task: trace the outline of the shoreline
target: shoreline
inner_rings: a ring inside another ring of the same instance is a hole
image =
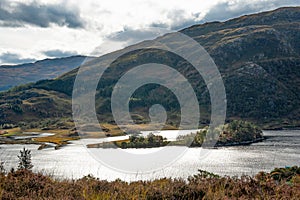
[[[62,145],[58,145],[57,143],[49,142],[54,145],[49,145],[45,142],[41,142],[29,139],[25,140],[13,140],[10,136],[6,137],[3,137],[1,141],[0,142],[0,148],[2,144],[31,144],[40,145],[38,150],[41,150],[45,148],[53,148],[57,150],[58,149],[64,146],[68,146],[69,142],[75,139],[65,141],[66,143]],[[237,146],[245,146],[266,140],[269,137],[265,136],[261,137],[263,138],[258,138],[254,140],[249,141],[235,142],[231,143],[219,144],[219,142],[217,142],[215,146],[210,148],[226,147]],[[261,131],[276,131],[295,130],[300,130],[300,128],[299,127],[287,128],[282,127],[280,128],[264,129]],[[102,144],[91,144],[91,145],[86,147],[91,148],[103,148],[101,147],[89,147],[92,146],[99,146],[97,145],[105,144],[105,143],[101,143]],[[189,148],[199,147],[203,147],[201,146],[189,146]],[[169,145],[171,146],[184,146],[186,145],[181,145],[175,144],[177,145]],[[76,140],[80,140],[82,138],[76,138]],[[144,147],[147,148],[156,148],[154,147]],[[113,144],[111,144],[111,146],[116,146]],[[38,133],[44,133],[42,131]],[[113,135],[112,137],[109,138],[113,138]],[[167,146],[169,146],[168,145],[164,145]],[[159,146],[162,147],[164,146]]]
[[[264,135],[262,138],[258,138],[254,140],[250,141],[246,141],[233,143],[223,144],[218,145],[218,142],[216,146],[217,147],[224,147],[239,146],[247,146],[252,144],[255,143],[261,142],[267,139]]]
[[[142,149],[157,148],[169,146],[175,147],[178,146],[178,147],[183,146],[187,146],[183,144],[182,145],[178,144],[171,144],[170,140],[169,143],[165,145],[159,146],[152,146],[145,147],[147,146],[141,147],[123,148],[119,147],[113,142],[100,143],[96,144],[91,144],[87,145],[87,148],[100,148],[107,149],[112,148],[117,149],[115,148],[126,149]],[[267,137],[263,136],[262,138],[258,138],[254,140],[248,141],[237,142],[221,144],[217,142],[214,146],[195,146],[188,146],[188,148],[214,148],[223,147],[242,146],[247,146],[252,144],[255,143],[261,142],[267,139]],[[117,140],[116,142],[118,142]]]

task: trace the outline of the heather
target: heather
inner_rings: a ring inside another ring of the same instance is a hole
[[[16,171],[12,171],[6,174],[2,173],[0,176],[0,189],[1,199],[102,199],[197,199],[300,199],[300,167],[294,167],[276,169],[269,173],[262,172],[253,177],[248,176],[236,177],[222,177],[205,171],[199,170],[198,174],[190,177],[186,180],[165,178],[157,180],[147,181],[126,182],[119,180],[112,181],[100,180],[90,175],[84,177],[76,180],[60,180],[50,176],[39,173],[35,173],[26,169],[21,169]]]

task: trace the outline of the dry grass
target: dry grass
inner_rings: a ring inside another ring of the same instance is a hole
[[[4,136],[10,136],[18,134],[21,134],[22,132],[22,130],[18,127],[16,128],[6,129],[2,131],[4,131],[8,133],[1,135]]]
[[[160,129],[162,125],[160,124],[151,125],[151,126],[148,124],[139,124],[138,126],[134,125],[120,125],[120,127],[118,127],[118,125],[106,123],[101,123],[100,125],[103,131],[104,132],[99,132],[85,131],[83,136],[85,137],[92,138],[106,137],[109,133],[110,136],[121,136],[125,135],[124,131],[123,130],[130,132],[136,132],[143,131],[156,130]],[[163,128],[163,130],[174,130],[177,128],[176,127],[169,125],[165,125]],[[99,125],[95,125],[91,124],[90,126],[97,126]]]
[[[284,178],[280,180],[274,180],[271,173],[259,173],[254,177],[244,176],[240,178],[223,177],[219,177],[201,170],[198,175],[191,177],[186,181],[179,179],[162,179],[150,181],[140,181],[128,183],[120,180],[116,180],[111,182],[97,179],[91,176],[87,176],[77,180],[57,180],[42,174],[24,170],[18,171],[0,175],[0,195],[1,199],[74,199],[79,200],[83,199],[100,200],[107,199],[111,200],[116,199],[120,200],[125,199],[204,199],[296,199],[300,199],[300,179],[299,174],[296,174],[288,181]]]
[[[53,143],[59,145],[63,145],[68,143],[68,141],[79,139],[75,137],[70,137],[54,136],[50,136],[48,137],[33,138],[32,140],[37,142],[46,143]]]
[[[163,130],[177,130],[177,128],[173,126],[165,124],[161,125],[163,124],[139,124],[138,126],[134,125],[121,125],[122,128],[132,130],[149,131],[158,130],[158,129],[160,130],[163,125],[162,131]]]
[[[66,129],[56,129],[46,130],[42,130],[38,128],[34,128],[36,129],[27,129],[23,132],[32,132],[43,133],[47,132],[48,133],[53,133],[59,135],[68,135],[70,132],[70,130]]]

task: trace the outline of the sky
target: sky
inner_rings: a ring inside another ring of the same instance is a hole
[[[224,21],[238,16],[270,10],[285,6],[300,6],[300,0],[187,0],[87,0],[0,0],[0,65],[7,64],[17,64],[31,62],[47,58],[65,57],[75,55],[80,55],[99,56],[104,54],[147,39],[152,39],[162,34],[173,31],[177,31],[183,28],[196,24],[213,21]]]

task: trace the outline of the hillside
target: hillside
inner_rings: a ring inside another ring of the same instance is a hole
[[[227,119],[246,119],[262,125],[267,128],[300,126],[300,45],[300,7],[292,7],[290,8],[282,8],[268,12],[245,16],[224,22],[215,22],[192,26],[181,31],[199,42],[209,53],[214,60],[220,71],[225,85],[227,100]],[[25,87],[17,88],[13,91],[0,94],[0,123],[17,123],[21,121],[28,121],[58,117],[71,117],[71,94],[77,70],[75,69],[54,80],[40,81]],[[201,111],[201,123],[206,125],[209,121],[210,103],[207,87],[191,66],[185,60],[173,54],[154,49],[135,51],[122,56],[116,60],[104,74],[98,86],[96,97],[96,108],[99,120],[109,122],[113,121],[110,109],[110,98],[113,87],[122,74],[135,66],[150,62],[157,62],[172,66],[189,79],[197,94]],[[159,103],[164,105],[168,113],[168,123],[177,125],[179,118],[180,110],[176,97],[163,87],[151,84],[140,88],[136,91],[130,104],[132,115],[136,121],[143,123],[149,121],[148,110],[151,105]],[[164,76],[168,75],[157,72],[157,75]],[[92,62],[97,62],[97,58]]]
[[[0,65],[0,91],[7,90],[15,86],[28,83],[33,82],[44,79],[52,79],[57,77],[81,65],[81,63],[87,58],[83,56],[74,56],[70,57],[51,59],[47,59],[35,62],[36,63],[30,63],[18,65]]]

